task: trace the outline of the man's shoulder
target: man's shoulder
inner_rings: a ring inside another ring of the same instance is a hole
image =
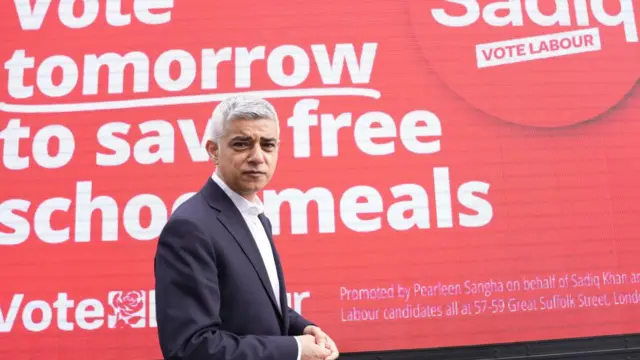
[[[218,211],[208,205],[208,204],[201,192],[197,192],[177,206],[170,215],[164,228],[170,228],[174,226],[186,226],[193,229],[198,229],[202,232],[208,226],[215,222]]]
[[[209,207],[206,201],[203,196],[202,191],[200,191],[195,193],[191,196],[175,207],[168,220],[175,218],[187,217],[191,217],[195,214],[201,213]]]

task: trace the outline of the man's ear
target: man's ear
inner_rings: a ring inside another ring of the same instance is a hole
[[[212,158],[213,162],[217,164],[218,160],[218,154],[219,148],[218,144],[214,142],[211,140],[207,140],[205,147],[210,157]]]

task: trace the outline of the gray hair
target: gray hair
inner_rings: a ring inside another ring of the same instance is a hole
[[[217,143],[224,133],[225,128],[228,122],[238,119],[247,119],[252,120],[269,119],[278,122],[278,117],[275,109],[272,104],[262,98],[245,95],[236,95],[225,99],[215,108],[212,114],[207,130],[210,140]]]

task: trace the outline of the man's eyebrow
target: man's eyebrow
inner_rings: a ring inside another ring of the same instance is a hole
[[[277,139],[275,138],[268,138],[266,137],[261,139],[265,142],[277,142]]]
[[[247,141],[251,140],[251,137],[249,136],[239,135],[234,137],[230,140],[235,141]]]

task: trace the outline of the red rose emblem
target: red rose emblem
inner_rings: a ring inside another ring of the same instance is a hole
[[[116,294],[113,299],[113,307],[119,312],[121,316],[129,317],[135,314],[143,309],[144,305],[144,297],[140,291],[128,291],[130,292]]]

